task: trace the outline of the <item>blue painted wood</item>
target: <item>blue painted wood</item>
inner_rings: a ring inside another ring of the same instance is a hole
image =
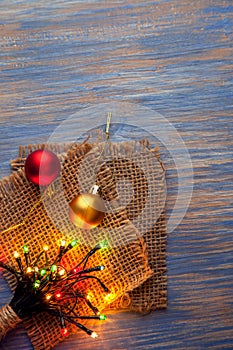
[[[112,2],[92,1],[13,1],[3,0],[0,4],[0,62],[1,66],[0,103],[0,132],[1,136],[0,177],[10,174],[9,160],[16,157],[18,144],[39,143],[46,141],[57,125],[67,117],[87,106],[97,103],[120,101],[138,103],[161,113],[177,128],[191,155],[194,173],[194,189],[191,204],[182,223],[168,236],[168,309],[144,317],[131,313],[113,314],[105,324],[95,326],[99,334],[98,340],[94,343],[81,334],[68,339],[55,349],[92,349],[156,349],[233,349],[233,291],[232,182],[233,153],[232,92],[232,2],[225,0],[187,1],[116,1]],[[1,349],[32,349],[30,342],[21,326],[7,336],[1,345]],[[167,167],[168,201],[168,213],[172,208],[177,188],[174,164],[162,151],[162,157]],[[5,304],[10,298],[10,293],[5,281],[0,279],[0,304]],[[145,117],[140,121],[152,134],[156,126]],[[91,127],[87,119],[87,128]]]

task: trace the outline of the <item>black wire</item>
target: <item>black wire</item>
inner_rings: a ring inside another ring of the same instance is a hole
[[[69,319],[77,319],[75,318],[82,319],[93,319],[100,320],[100,316],[94,315],[88,316],[84,316],[79,315],[75,316],[69,316]]]
[[[86,275],[84,276],[78,276],[80,277],[76,280],[65,285],[61,290],[61,291],[65,291],[70,288],[82,281],[84,281],[84,280],[89,278],[94,279],[96,279],[101,286],[104,290],[105,292],[109,292],[109,290],[99,278],[95,276],[90,276]],[[81,274],[86,272],[84,272],[85,270],[82,271],[80,271],[80,275],[83,275]],[[68,276],[66,280],[68,280],[71,278],[69,277]]]
[[[68,275],[67,277],[60,281],[61,282],[66,281],[77,278],[76,276],[79,275],[85,274],[93,272],[101,271],[100,267],[102,266],[98,266],[84,270],[81,270],[72,274],[73,275]],[[79,279],[85,276],[78,276]]]
[[[84,263],[83,270],[84,270],[89,258],[98,250],[102,248],[100,246],[98,243],[98,245],[94,247],[91,251],[89,251],[86,255],[81,261],[78,265],[75,266],[75,268],[79,267],[82,263]]]
[[[40,252],[36,259],[35,264],[34,262],[33,267],[35,267],[39,261],[41,257],[45,252],[44,250]]]
[[[105,285],[98,277],[94,276],[85,276],[81,278],[80,278],[78,282],[74,282],[77,283],[78,283],[86,279],[93,279],[97,280],[97,281],[101,286],[104,290],[104,291],[108,293],[109,292],[110,292],[109,290]]]
[[[80,323],[72,319],[70,319],[64,316],[64,319],[70,322],[71,323],[72,323],[77,326],[77,327],[81,329],[89,335],[90,335],[94,332],[93,331],[89,329]]]

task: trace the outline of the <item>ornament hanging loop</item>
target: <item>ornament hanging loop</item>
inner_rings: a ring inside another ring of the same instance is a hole
[[[99,190],[99,186],[95,184],[95,185],[92,186],[89,193],[94,194],[94,195],[98,194]]]
[[[111,120],[112,114],[111,112],[108,112],[107,122],[106,126],[106,130],[105,131],[107,140],[109,140],[110,136],[109,132]]]

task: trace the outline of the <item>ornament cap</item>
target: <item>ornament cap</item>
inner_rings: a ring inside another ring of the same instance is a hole
[[[90,193],[95,195],[98,194],[99,186],[95,184],[96,185],[93,185],[90,191]]]

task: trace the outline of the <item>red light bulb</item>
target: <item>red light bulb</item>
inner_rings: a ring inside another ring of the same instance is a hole
[[[58,300],[61,299],[62,295],[60,292],[58,292],[55,294],[55,298]]]
[[[62,327],[61,332],[64,337],[68,336],[69,333],[67,328],[63,328]]]
[[[74,270],[74,273],[77,273],[81,271],[82,270],[81,267],[78,267],[74,268],[73,272]]]

